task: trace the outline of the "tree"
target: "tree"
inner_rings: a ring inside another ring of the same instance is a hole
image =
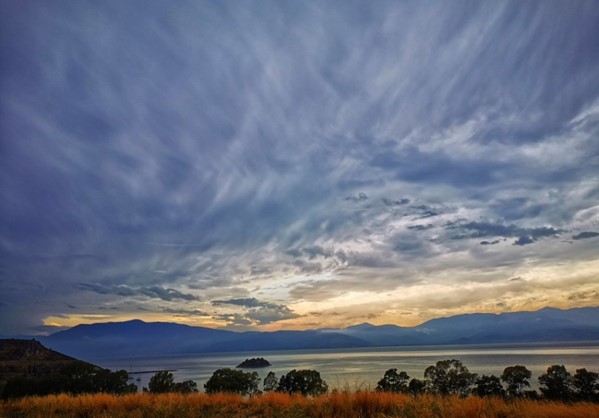
[[[276,391],[278,385],[278,381],[274,372],[270,371],[265,378],[263,382],[263,388],[264,392]]]
[[[174,377],[172,373],[167,371],[160,371],[150,378],[148,389],[150,393],[166,393],[174,391]]]
[[[578,399],[588,401],[599,401],[599,384],[596,382],[599,378],[599,374],[594,372],[588,372],[585,367],[581,369],[577,369],[575,374],[573,378],[573,385],[575,388]]]
[[[412,394],[413,395],[420,395],[424,393],[425,393],[426,388],[426,384],[427,383],[422,380],[416,378],[412,378],[414,379],[411,379],[408,385],[408,393]]]
[[[97,375],[98,387],[100,392],[115,394],[135,393],[137,391],[137,387],[133,384],[128,383],[128,373],[124,370],[113,372],[103,369]]]
[[[541,375],[538,380],[540,385],[540,390],[545,397],[549,399],[566,401],[571,399],[573,394],[572,391],[572,378],[570,374],[563,365],[552,365],[547,370],[547,372]]]
[[[466,396],[470,393],[470,389],[476,378],[476,374],[470,373],[467,368],[458,360],[453,359],[451,360],[442,360],[437,362],[435,366],[429,366],[425,371],[424,375],[427,386],[430,391],[441,395],[453,395]]]
[[[296,370],[294,369],[285,375],[281,376],[277,389],[278,392],[295,393],[300,393],[305,396],[311,395],[312,396],[322,395],[328,392],[328,384],[320,378],[320,373],[315,370]]]
[[[530,379],[532,375],[531,371],[524,366],[520,365],[516,365],[505,368],[501,376],[501,380],[507,384],[506,393],[508,397],[524,397],[524,388],[530,386],[528,379]]]
[[[500,379],[496,376],[492,375],[491,376],[483,375],[476,380],[476,386],[473,393],[480,397],[489,397],[494,396],[501,397],[505,395],[505,392],[501,383]]]
[[[178,382],[174,383],[173,391],[176,392],[186,394],[198,392],[197,385],[196,381],[190,380],[184,380],[186,381]]]
[[[398,373],[396,368],[393,368],[386,371],[383,378],[379,380],[375,391],[384,392],[400,392],[405,393],[408,389],[408,382],[410,377],[408,375],[404,370]]]
[[[157,393],[169,393],[173,392],[186,393],[190,393],[197,392],[197,383],[191,380],[186,380],[182,382],[175,382],[173,374],[167,371],[158,371],[149,381],[148,389],[144,388],[144,392]]]
[[[254,372],[245,372],[228,368],[223,368],[215,371],[209,380],[204,385],[206,393],[216,393],[220,392],[237,393],[243,395],[253,395],[259,393],[258,387],[259,381],[258,373]]]

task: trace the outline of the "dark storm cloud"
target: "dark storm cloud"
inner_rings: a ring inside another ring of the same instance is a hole
[[[540,240],[568,230],[591,231],[596,224],[599,116],[599,55],[595,53],[599,22],[599,7],[595,1],[559,2],[384,2],[306,3],[267,1],[258,3],[109,1],[101,2],[3,2],[0,6],[0,220],[0,330],[19,332],[63,311],[55,306],[86,306],[98,296],[186,301],[198,300],[184,289],[210,294],[208,300],[226,300],[232,289],[255,289],[254,279],[276,288],[276,279],[294,274],[339,273],[339,284],[324,289],[361,288],[376,272],[378,290],[393,288],[411,279],[396,272],[413,269],[440,269],[432,256],[463,253],[475,245],[490,269],[524,262],[500,245],[487,247],[447,238],[496,238]],[[264,311],[242,320],[257,324],[292,315],[274,306],[236,306]],[[582,232],[575,249],[565,249],[559,258],[589,257],[591,241]],[[294,295],[301,299],[300,289],[317,292],[318,286],[298,286]],[[405,223],[426,218],[427,229]],[[465,270],[478,265],[479,260],[462,260]],[[459,218],[468,219],[450,228],[440,227]]]

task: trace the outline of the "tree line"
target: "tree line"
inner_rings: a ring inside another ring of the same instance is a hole
[[[506,367],[500,376],[490,375],[479,375],[469,372],[468,368],[458,360],[452,359],[438,361],[435,365],[429,366],[424,373],[424,380],[410,379],[406,372],[395,369],[389,369],[378,383],[376,390],[411,394],[416,395],[427,393],[439,395],[455,395],[464,397],[472,394],[482,397],[495,396],[510,399],[521,398],[538,399],[542,397],[547,399],[565,401],[599,401],[599,373],[589,371],[585,368],[577,369],[573,376],[563,365],[552,365],[538,379],[540,394],[536,391],[529,389],[532,372],[522,365],[518,365]]]
[[[431,394],[446,396],[451,395],[463,397],[474,395],[482,397],[502,397],[508,399],[516,399],[521,398],[538,399],[542,398],[563,401],[586,401],[599,402],[599,375],[584,368],[576,370],[574,376],[562,365],[552,365],[538,379],[540,394],[530,388],[531,371],[522,365],[506,367],[500,376],[488,375],[479,375],[470,372],[459,360],[451,359],[440,361],[426,368],[423,379],[412,378],[404,371],[393,368],[387,370],[377,384],[375,391],[402,393],[414,395]],[[273,371],[269,372],[263,382],[263,392],[275,391],[313,396],[327,393],[329,387],[316,370],[293,370],[278,379]],[[251,396],[262,393],[258,388],[260,381],[257,372],[246,372],[226,368],[216,370],[204,386],[206,393],[228,392]]]
[[[388,369],[377,383],[375,390],[379,392],[391,392],[418,395],[427,394],[460,396],[501,397],[508,399],[526,398],[531,399],[543,398],[568,402],[573,401],[586,401],[599,402],[599,374],[583,368],[577,370],[573,375],[562,365],[552,365],[538,379],[540,393],[530,389],[531,371],[522,365],[506,367],[500,376],[472,374],[460,360],[451,359],[439,361],[424,370],[424,379],[411,378],[407,373],[396,368]],[[59,372],[49,376],[15,378],[8,381],[2,394],[2,398],[13,398],[32,395],[44,395],[58,393],[108,393],[120,395],[137,392],[137,386],[128,382],[128,373],[123,370],[114,372],[84,363],[75,363],[62,368]],[[236,369],[222,368],[215,371],[204,385],[205,392],[209,394],[223,392],[252,396],[273,391],[291,394],[297,393],[306,396],[317,396],[328,393],[328,385],[316,370],[292,370],[278,378],[274,372],[270,371],[261,383],[257,372],[246,372]],[[173,374],[167,371],[159,371],[150,379],[148,388],[143,388],[143,392],[156,393],[166,393],[170,392],[189,393],[198,392],[197,383],[192,380],[175,382]],[[262,391],[258,388],[262,382]]]

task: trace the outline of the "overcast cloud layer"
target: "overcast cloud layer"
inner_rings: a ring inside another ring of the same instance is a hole
[[[73,1],[3,1],[0,8],[0,334],[42,332],[77,323],[140,318],[239,329],[270,329],[342,326],[364,321],[413,325],[432,317],[467,312],[494,312],[555,306],[564,307],[599,305],[599,3],[595,1],[376,1],[249,1]]]

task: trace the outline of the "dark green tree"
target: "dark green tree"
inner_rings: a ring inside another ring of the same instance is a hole
[[[599,383],[597,383],[599,377],[599,373],[587,371],[585,367],[581,369],[577,369],[573,379],[573,385],[576,391],[576,395],[578,399],[586,401],[599,401]]]
[[[133,384],[128,383],[128,373],[124,370],[120,370],[112,373],[110,370],[103,369],[98,372],[96,378],[99,391],[104,393],[119,394],[135,393],[137,391],[137,387]]]
[[[420,395],[425,393],[426,389],[426,382],[422,380],[416,378],[412,378],[414,379],[411,379],[408,385],[408,393],[412,394],[413,395]]]
[[[263,388],[264,392],[276,391],[278,384],[278,380],[274,372],[270,371],[265,378],[263,382]]]
[[[174,384],[173,391],[176,392],[186,394],[198,392],[197,385],[196,381],[190,380],[184,380],[186,381],[179,382],[175,382]]]
[[[523,388],[530,387],[529,379],[530,379],[533,373],[524,366],[520,365],[516,365],[505,368],[501,376],[501,380],[506,383],[507,387],[506,392],[507,396],[512,398],[523,397],[525,393]]]
[[[402,371],[398,373],[396,368],[393,368],[386,371],[383,378],[379,380],[375,391],[384,392],[399,392],[406,393],[408,390],[408,382],[410,378],[406,372]]]
[[[474,394],[480,397],[490,397],[492,396],[501,397],[505,396],[505,392],[500,380],[497,376],[491,375],[489,376],[485,375],[481,375],[476,381],[476,385],[473,391]]]
[[[541,375],[538,380],[540,385],[540,391],[546,398],[554,400],[560,400],[564,401],[571,400],[573,395],[572,386],[572,378],[570,374],[563,365],[552,365],[547,370],[547,372]]]
[[[324,394],[328,392],[328,386],[326,382],[322,380],[318,371],[314,370],[296,370],[294,369],[285,375],[281,376],[277,389],[277,391],[291,394],[292,393],[300,393],[305,396],[315,396]]]
[[[191,380],[187,380],[182,382],[175,382],[173,374],[167,371],[158,371],[149,381],[148,389],[144,388],[144,392],[157,393],[172,393],[170,392],[188,393],[197,392],[197,383]]]
[[[458,360],[453,359],[438,361],[435,366],[429,366],[425,371],[424,375],[428,390],[433,393],[444,395],[450,395],[467,396],[471,391],[471,387],[474,383],[476,378],[476,374],[470,373],[467,368]]]
[[[259,393],[258,386],[260,380],[257,372],[245,372],[228,368],[223,368],[215,371],[209,380],[203,385],[207,394],[216,393],[220,392],[237,393],[243,395],[253,395]]]
[[[149,393],[165,393],[174,392],[174,377],[172,373],[167,371],[160,371],[150,378],[148,388]]]

